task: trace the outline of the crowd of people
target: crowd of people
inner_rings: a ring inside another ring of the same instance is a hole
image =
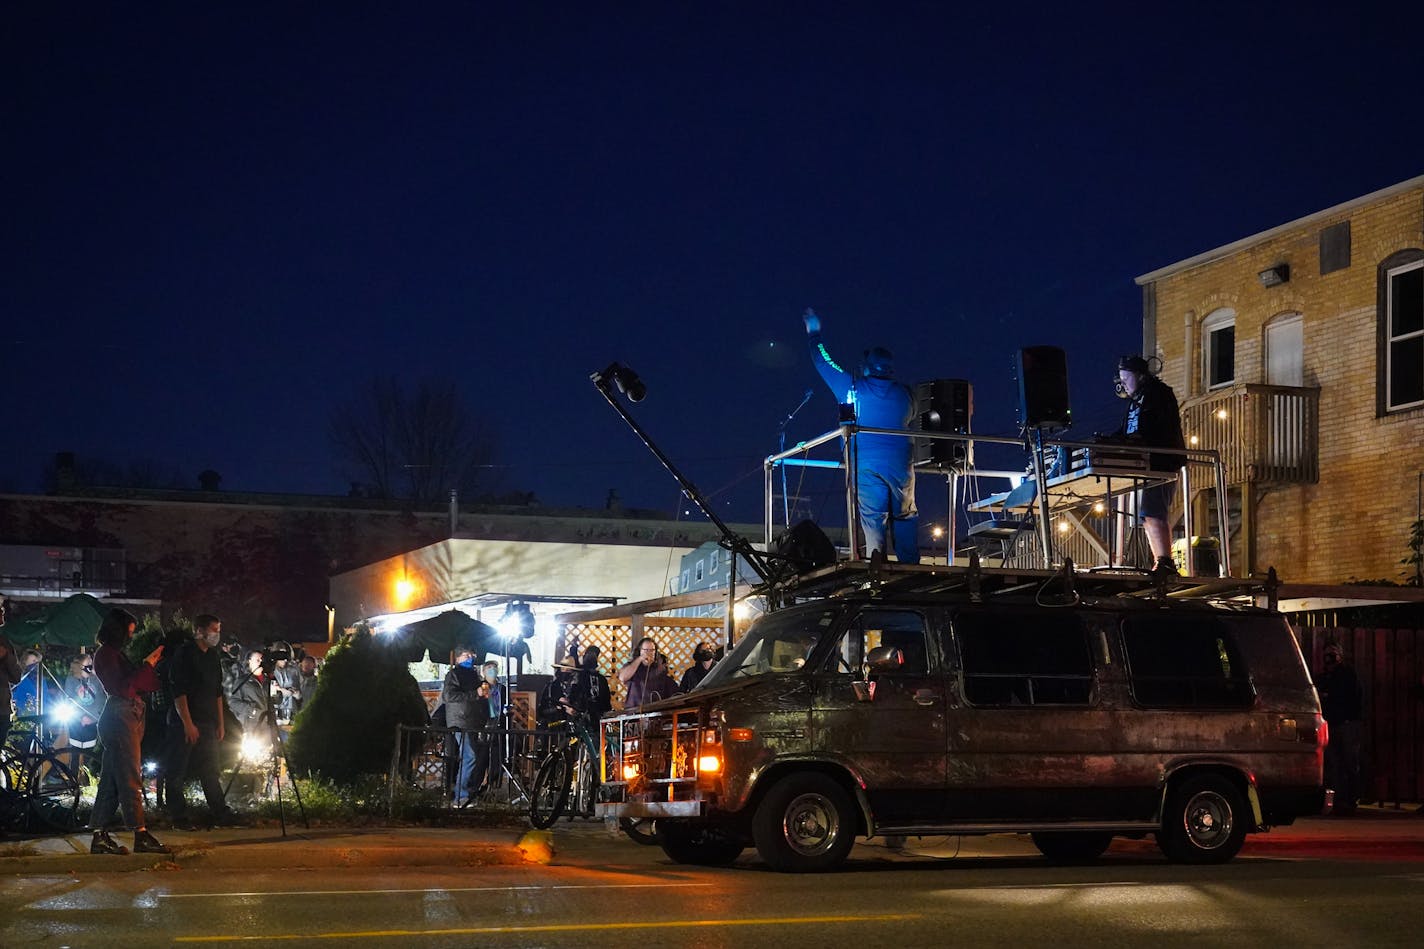
[[[457,649],[452,666],[443,680],[439,704],[432,715],[432,724],[452,729],[445,752],[454,765],[452,794],[455,805],[462,807],[488,793],[499,780],[501,750],[491,729],[506,724],[497,663],[490,661],[476,669],[476,657],[468,649]],[[592,743],[591,725],[614,708],[608,679],[598,670],[602,651],[594,644],[581,649],[574,645],[554,668],[554,675],[537,696],[535,714],[538,731],[562,724],[581,732]],[[618,669],[617,678],[626,690],[622,710],[634,711],[642,705],[692,690],[705,677],[722,654],[712,642],[702,641],[695,646],[692,663],[677,680],[670,673],[666,656],[652,637],[643,637],[637,644],[629,661]]]
[[[123,609],[111,609],[102,621],[92,653],[85,648],[69,658],[68,671],[62,682],[46,671],[40,647],[16,650],[0,635],[0,707],[5,713],[0,742],[7,740],[14,720],[30,722],[57,749],[102,750],[99,783],[91,818],[92,854],[122,854],[130,851],[110,834],[119,820],[133,831],[133,851],[148,853],[169,852],[148,830],[143,793],[144,771],[153,774],[168,824],[177,829],[197,829],[184,789],[196,781],[207,804],[206,822],[219,826],[243,823],[229,804],[220,775],[225,745],[247,736],[280,741],[279,727],[290,723],[317,689],[318,659],[281,643],[257,650],[223,638],[221,619],[209,613],[196,616],[190,629],[173,629],[141,662],[133,662],[125,652],[137,629],[137,620]]]

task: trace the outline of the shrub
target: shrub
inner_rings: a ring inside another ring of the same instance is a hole
[[[293,725],[287,750],[292,771],[303,776],[317,775],[340,784],[353,784],[359,775],[380,775],[389,772],[397,725],[422,726],[427,723],[425,704],[416,681],[410,674],[401,655],[374,639],[369,632],[359,628],[349,640],[334,647],[325,659],[314,696],[306,700]]]

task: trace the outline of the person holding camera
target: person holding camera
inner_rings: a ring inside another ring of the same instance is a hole
[[[114,608],[106,615],[96,636],[99,646],[94,655],[95,673],[109,694],[97,726],[104,747],[101,775],[90,822],[92,833],[91,854],[127,854],[129,850],[112,839],[107,829],[121,809],[125,823],[134,828],[134,852],[166,854],[172,852],[152,836],[146,827],[141,779],[141,744],[144,728],[145,703],[141,696],[159,688],[160,682],[154,667],[163,654],[163,646],[157,648],[135,666],[122,650],[134,635],[136,619],[125,610]]]
[[[228,704],[246,736],[256,735],[267,717],[267,677],[263,671],[264,651],[254,648],[247,653],[245,674],[239,677],[229,693]]]

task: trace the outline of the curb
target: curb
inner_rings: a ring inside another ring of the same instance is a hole
[[[87,853],[87,835],[42,840],[38,847],[22,842],[1,849],[28,851],[0,857],[0,875],[42,875],[148,871],[333,869],[371,867],[472,867],[540,862],[536,848],[525,849],[524,840],[497,839],[489,835],[463,841],[419,840],[402,843],[398,840],[363,840],[359,837],[327,839],[301,834],[223,840],[196,838],[164,840],[174,850],[171,855],[139,854],[100,856]],[[546,844],[546,855],[553,849]]]

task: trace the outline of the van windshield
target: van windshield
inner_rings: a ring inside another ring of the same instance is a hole
[[[806,667],[817,647],[822,641],[836,614],[835,610],[810,608],[783,610],[763,617],[754,623],[729,654],[717,663],[699,685],[698,689],[715,687],[739,679],[765,674],[795,672]]]

